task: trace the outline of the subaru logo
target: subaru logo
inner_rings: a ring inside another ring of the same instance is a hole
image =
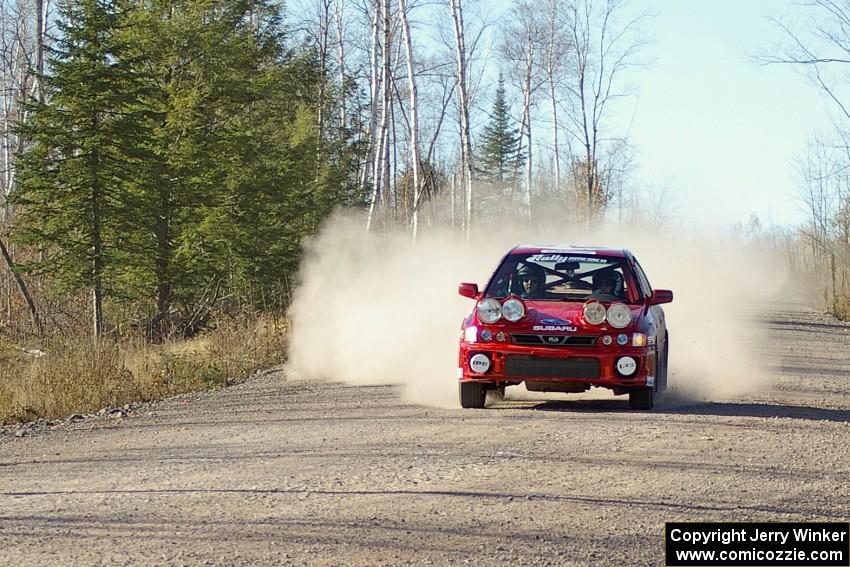
[[[560,338],[555,336],[549,336],[551,337],[547,337],[547,341],[551,344],[556,344],[560,342]]]
[[[569,325],[572,321],[556,318],[548,318],[540,320],[540,324],[546,326],[554,326]]]

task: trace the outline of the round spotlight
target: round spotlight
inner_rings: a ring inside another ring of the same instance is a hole
[[[523,302],[517,299],[511,298],[504,302],[501,307],[502,314],[505,319],[511,322],[515,322],[521,319],[525,313],[525,308]]]
[[[506,338],[506,336],[504,332],[498,332],[496,335],[496,340],[500,342],[505,342]]]
[[[492,324],[499,320],[502,314],[499,302],[493,299],[484,299],[478,303],[477,308],[478,316],[481,321],[488,324]]]
[[[625,304],[621,303],[615,303],[610,305],[607,311],[607,319],[609,324],[615,328],[620,329],[624,328],[631,323],[631,312]]]
[[[622,375],[627,377],[632,375],[636,372],[637,368],[637,364],[634,358],[629,356],[625,356],[618,359],[616,363],[616,368],[618,373]]]
[[[628,343],[629,337],[625,334],[620,333],[617,337],[617,341],[618,345],[623,346],[624,346]]]
[[[473,372],[480,373],[484,373],[488,371],[490,367],[490,360],[488,356],[481,353],[473,355],[470,359],[469,364],[470,368]]]
[[[602,337],[602,342],[605,346],[609,346],[613,343],[613,339],[611,335],[606,335]]]
[[[605,307],[600,303],[596,301],[590,301],[585,303],[583,309],[583,316],[586,322],[593,325],[600,325],[605,321],[606,313]]]
[[[484,341],[490,341],[492,338],[492,333],[489,329],[485,329],[480,332],[480,338]]]

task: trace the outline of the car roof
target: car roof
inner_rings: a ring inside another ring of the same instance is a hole
[[[631,256],[631,254],[628,250],[620,248],[613,248],[597,246],[591,246],[567,244],[558,244],[554,245],[542,244],[524,244],[514,247],[510,253],[523,254],[556,253],[583,255],[581,254],[595,255],[599,255],[611,257],[624,258]]]

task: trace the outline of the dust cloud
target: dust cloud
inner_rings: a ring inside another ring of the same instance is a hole
[[[533,243],[578,243],[629,248],[643,265],[655,289],[673,289],[675,301],[665,307],[671,344],[669,382],[673,400],[717,400],[752,392],[767,385],[767,374],[759,357],[762,335],[757,320],[761,307],[781,294],[782,264],[742,243],[696,233],[687,234],[619,227],[604,229],[591,237],[564,229],[565,223],[542,227],[505,226],[480,227],[469,243],[455,231],[429,229],[414,243],[406,232],[365,232],[362,218],[338,214],[308,243],[289,317],[291,329],[288,375],[304,379],[340,381],[355,384],[402,384],[405,398],[410,402],[447,407],[457,407],[457,351],[461,320],[473,309],[474,301],[457,295],[458,282],[475,282],[483,287],[503,255],[514,245]]]

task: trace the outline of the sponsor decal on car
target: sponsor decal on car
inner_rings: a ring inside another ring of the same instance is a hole
[[[573,326],[565,325],[536,325],[532,327],[534,331],[552,331],[569,332],[573,332],[577,331],[577,327]]]
[[[572,256],[562,254],[550,253],[541,253],[532,255],[526,258],[526,262],[544,263],[545,262],[557,263],[566,262],[593,263],[599,264],[612,263],[612,260],[598,257]]]
[[[570,325],[572,321],[556,318],[545,318],[540,320],[540,324],[545,325]]]
[[[543,262],[563,262],[567,261],[567,256],[555,254],[536,254],[528,257],[525,261],[538,263]]]

